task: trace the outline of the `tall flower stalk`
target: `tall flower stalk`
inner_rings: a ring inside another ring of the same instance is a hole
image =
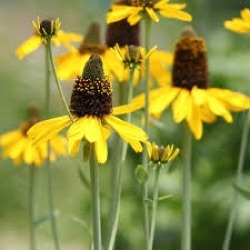
[[[142,195],[143,215],[144,237],[145,237],[146,249],[149,249],[149,232],[150,228],[149,219],[149,214],[148,193],[148,183],[146,180],[142,185]],[[144,112],[145,122],[144,129],[147,134],[149,134],[149,104],[150,106],[149,99],[149,93],[150,85],[149,81],[150,77],[149,62],[149,58],[147,58],[145,64],[145,71],[146,69],[145,76],[144,88],[145,98],[145,105]],[[145,48],[146,54],[149,50],[150,46],[151,20],[150,18],[145,18],[145,37],[144,35],[145,43]],[[146,148],[146,146],[144,146],[143,156],[142,163],[145,170],[148,171],[148,156]]]
[[[239,156],[238,161],[236,175],[235,180],[237,185],[239,185],[242,179],[244,162],[246,154],[247,144],[249,135],[250,121],[250,111],[248,111],[245,117],[245,120],[242,133],[241,140]],[[238,191],[234,190],[231,204],[230,209],[227,226],[223,243],[222,250],[229,250],[232,236],[233,228],[237,212],[238,196],[239,196]]]
[[[30,250],[36,250],[36,232],[35,215],[35,196],[36,198],[35,191],[35,186],[36,180],[35,182],[36,169],[34,165],[33,164],[30,168],[30,174],[29,199],[29,214],[30,232]]]
[[[92,214],[93,234],[93,249],[96,250],[102,250],[102,245],[101,228],[101,224],[100,203],[100,198],[99,177],[99,167],[95,157],[94,147],[93,146],[91,142],[90,147],[90,159],[89,163],[90,171],[90,177],[91,185],[90,183],[91,192],[92,210]]]
[[[184,158],[183,156],[182,177],[182,227],[181,248],[183,250],[191,250],[191,166],[192,144],[192,135],[189,129],[185,123],[185,129],[183,139],[183,150]]]

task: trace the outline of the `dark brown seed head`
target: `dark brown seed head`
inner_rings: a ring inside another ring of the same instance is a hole
[[[112,92],[111,88],[110,83],[105,77],[103,71],[102,61],[98,54],[93,54],[87,62],[83,71],[82,77],[79,76],[76,78],[71,97],[70,112],[78,117],[82,117],[86,115],[91,115],[96,117],[101,118],[106,115],[109,115],[112,111]]]
[[[40,26],[40,30],[39,30],[41,35],[44,36],[51,36],[55,35],[56,31],[56,29],[54,25],[54,21],[51,19],[45,19],[41,21]]]
[[[205,42],[201,37],[196,36],[191,28],[189,28],[184,30],[180,39],[176,44],[175,48],[173,68],[172,74],[173,84],[174,86],[184,88],[191,90],[195,86],[203,89],[207,88],[209,84],[208,77],[207,52]]]

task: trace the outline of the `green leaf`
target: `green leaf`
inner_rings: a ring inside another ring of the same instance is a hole
[[[233,188],[238,192],[245,198],[248,200],[250,200],[250,190],[245,188],[244,188],[238,184],[234,182],[233,184]]]
[[[148,171],[141,165],[137,165],[137,166],[134,172],[136,180],[142,185],[145,184],[146,180],[147,181],[149,177]]]
[[[171,198],[174,196],[171,194],[167,195],[166,195],[158,198],[158,201],[163,201]]]

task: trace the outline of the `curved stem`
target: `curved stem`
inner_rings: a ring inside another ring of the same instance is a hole
[[[30,231],[30,250],[35,250],[36,248],[36,244],[35,225],[34,220],[35,222],[35,169],[36,171],[35,166],[32,165],[30,168],[30,177],[29,196],[29,213]]]
[[[158,200],[159,181],[160,172],[161,170],[161,166],[157,166],[155,172],[154,184],[153,189],[154,190],[153,195],[152,213],[151,224],[149,240],[149,249],[152,250],[153,248],[153,244],[155,232],[156,220],[157,216]]]
[[[56,250],[59,250],[60,248],[58,234],[54,212],[54,199],[53,194],[51,169],[50,152],[50,142],[48,142],[48,146],[47,155],[46,165],[48,192],[48,206],[51,224],[51,229]],[[45,76],[46,84],[45,82],[46,88],[46,96],[45,111],[47,118],[50,116],[50,67],[51,45],[49,41],[45,46]]]
[[[192,143],[192,136],[187,125],[185,123],[184,144],[183,148],[184,154],[184,162],[182,170],[183,171],[182,182],[182,231],[181,246],[181,250],[191,250],[191,165]]]
[[[96,250],[102,250],[101,228],[100,204],[100,200],[99,179],[99,167],[95,157],[94,147],[91,143],[90,150],[90,170],[91,190],[91,195],[93,210],[92,208],[92,213],[93,233],[93,249]]]
[[[73,121],[73,118],[71,114],[68,106],[64,95],[62,90],[61,85],[57,76],[56,69],[55,71],[55,66],[52,54],[51,44],[51,40],[49,39],[47,39],[47,41],[48,53],[51,65],[52,70],[55,80],[59,93],[60,97],[67,112],[69,117],[70,117],[71,121]]]
[[[149,227],[150,229],[149,221],[149,217],[148,196],[148,182],[147,182],[142,185],[142,196],[143,214],[143,218],[144,234],[146,245],[146,249],[149,249]],[[147,58],[145,64],[146,68],[145,83],[144,89],[145,97],[145,107],[144,112],[145,122],[144,129],[147,134],[149,134],[149,80],[150,76],[149,63],[149,58]],[[145,18],[145,46],[146,54],[149,50],[150,42],[151,21],[150,18]],[[148,161],[149,163],[148,156],[146,147],[144,144],[144,148],[142,156],[142,163],[146,171],[147,169],[148,171]]]
[[[247,143],[249,134],[250,120],[250,111],[248,111],[246,116],[241,138],[241,142],[239,155],[237,169],[236,176],[236,180],[237,184],[239,184],[242,178],[243,169],[244,161],[246,153]],[[230,208],[231,208],[230,211],[227,226],[225,235],[223,243],[222,250],[229,250],[233,229],[235,219],[237,212],[237,207],[238,201],[237,203],[238,197],[238,193],[235,189],[234,191],[232,201]]]

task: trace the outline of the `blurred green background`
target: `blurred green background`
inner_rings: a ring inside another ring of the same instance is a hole
[[[37,18],[59,17],[62,22],[62,30],[83,33],[92,21],[99,21],[102,27],[103,41],[105,32],[105,16],[109,6],[109,1],[99,0],[44,1],[20,0],[0,0],[0,55],[0,109],[1,115],[0,134],[15,129],[26,117],[26,110],[30,103],[35,103],[42,108],[44,97],[44,57],[42,48],[20,62],[14,55],[15,48],[32,34],[31,21]],[[213,125],[205,125],[205,132],[201,141],[193,143],[193,182],[192,187],[193,217],[192,234],[193,250],[210,250],[221,249],[233,190],[231,185],[236,171],[244,114],[234,114],[235,122],[229,125],[220,119]],[[199,35],[203,36],[207,41],[211,85],[249,93],[250,45],[249,36],[235,34],[223,28],[223,21],[239,16],[240,9],[250,6],[250,0],[221,1],[213,0],[208,1],[192,0],[187,2],[188,6],[187,10],[193,15],[193,26]],[[79,167],[88,176],[88,164],[81,161],[81,155],[75,159],[62,158],[53,165],[54,190],[60,239],[62,243],[62,249],[73,250],[88,249],[89,245],[87,227],[90,223],[90,196],[86,187],[81,183],[78,173]],[[28,202],[29,168],[25,166],[15,167],[10,160],[0,160],[0,250],[28,250]],[[172,198],[159,204],[159,210],[155,244],[155,250],[176,250],[180,248],[180,205],[181,190],[180,182],[181,165],[179,159],[175,163],[175,171],[168,173],[163,171],[160,186],[160,195],[173,194]],[[129,151],[130,163],[124,172],[121,211],[121,220],[118,235],[117,250],[143,250],[143,238],[141,220],[141,205],[139,187],[133,176],[133,170],[140,157]],[[159,24],[154,24],[151,44],[162,50],[173,51],[174,44],[186,23],[162,18]],[[250,250],[250,202],[241,197],[238,203],[238,211],[231,249]],[[172,123],[170,112],[165,112],[159,126],[152,128],[152,137],[156,142],[164,144],[174,143],[181,148],[181,140],[180,136],[181,126]],[[40,216],[46,215],[47,207],[47,191],[45,170],[40,168],[37,178],[37,211]],[[53,249],[49,223],[43,223],[38,230],[39,249]],[[103,218],[107,213],[107,199],[109,184],[109,169],[107,165],[100,170],[103,196],[102,202]],[[52,88],[52,116],[63,115],[63,109],[57,94],[55,84]],[[244,167],[245,171],[243,185],[250,188],[249,168],[250,164],[250,146],[248,145]],[[71,84],[63,82],[63,87],[68,99],[70,96]],[[61,53],[62,49],[55,49],[55,53]],[[112,147],[109,153],[112,157]]]

